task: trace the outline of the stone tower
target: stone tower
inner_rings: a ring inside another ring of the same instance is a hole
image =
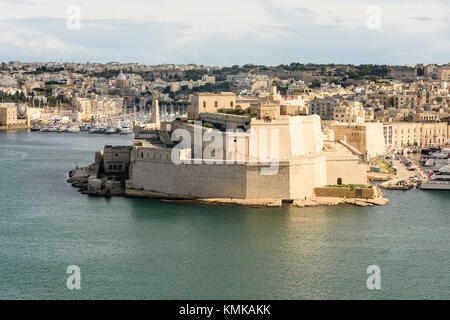
[[[160,123],[159,105],[157,98],[152,101],[151,118],[151,123],[156,124],[158,127]]]

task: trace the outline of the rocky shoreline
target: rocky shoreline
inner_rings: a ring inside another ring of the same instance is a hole
[[[67,182],[71,183],[73,187],[78,188],[81,193],[93,196],[102,196],[106,197],[113,196],[123,196],[125,192],[123,185],[124,185],[123,181],[115,179],[115,177],[109,177],[105,175],[99,177],[98,172],[98,167],[95,163],[83,168],[78,168],[69,172],[69,178]]]
[[[379,205],[385,205],[389,203],[389,199],[382,197],[371,199],[349,198],[327,197],[315,197],[305,200],[301,200],[293,203],[293,205],[299,207],[327,206],[348,205],[352,205],[362,207],[369,207]]]
[[[82,192],[89,190],[88,189],[88,181],[90,177],[96,177],[96,169],[94,164],[89,165],[89,166],[81,168],[77,168],[73,170],[69,171],[69,179],[67,179],[67,182],[71,183],[73,187],[80,189],[78,190]]]
[[[123,196],[133,198],[149,198],[158,199],[165,202],[182,203],[193,203],[209,205],[239,206],[256,207],[280,207],[284,205],[290,205],[296,207],[333,206],[342,205],[352,205],[362,207],[368,207],[378,205],[385,205],[389,203],[388,199],[384,198],[380,190],[374,185],[374,199],[337,197],[319,197],[315,196],[305,199],[298,199],[285,204],[281,199],[247,199],[225,198],[208,198],[204,199],[198,198],[190,198],[182,196],[163,194],[155,192],[142,190],[129,190],[124,187],[126,181],[115,180],[115,177],[111,177],[104,175],[99,177],[98,165],[94,163],[86,167],[73,169],[69,173],[69,178],[67,182],[71,183],[73,187],[78,188],[81,193],[93,196],[101,196],[105,197],[116,196]]]

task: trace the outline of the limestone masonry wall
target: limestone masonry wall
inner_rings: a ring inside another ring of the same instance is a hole
[[[317,187],[319,188],[315,188],[315,195],[318,197],[326,197],[353,198],[374,199],[374,188],[357,188],[351,191],[349,188],[343,187],[327,187],[323,188]]]

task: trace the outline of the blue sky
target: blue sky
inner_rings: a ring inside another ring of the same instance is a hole
[[[69,1],[63,0],[0,0],[0,61],[20,60],[25,61],[57,61],[94,62],[120,61],[150,64],[173,63],[195,63],[209,65],[258,64],[275,65],[294,62],[335,63],[354,63],[398,64],[433,63],[443,64],[450,62],[450,0],[409,1],[399,0],[309,0],[229,0],[225,1],[205,0],[167,0],[163,1],[143,0],[118,1],[114,0]],[[80,9],[80,29],[67,29],[68,8],[74,5]],[[371,13],[366,11],[370,5],[377,5],[380,11],[380,24],[378,29],[369,29],[367,23]]]

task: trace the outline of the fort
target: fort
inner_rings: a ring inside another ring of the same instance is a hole
[[[319,116],[315,115],[308,116],[285,114],[275,100],[269,98],[258,107],[256,117],[232,115],[237,119],[230,121],[230,115],[210,111],[214,109],[232,108],[234,102],[229,93],[215,95],[209,94],[208,99],[194,98],[190,108],[191,119],[180,119],[170,122],[161,122],[158,117],[152,117],[152,123],[144,127],[136,127],[134,146],[106,146],[104,151],[97,152],[95,164],[89,170],[72,172],[70,181],[79,183],[83,179],[84,192],[91,194],[109,195],[120,194],[132,197],[152,197],[175,200],[193,200],[209,203],[223,203],[255,205],[280,205],[284,203],[300,203],[312,199],[319,203],[321,195],[362,199],[372,199],[371,204],[384,204],[386,201],[373,201],[374,198],[382,198],[381,192],[369,191],[326,193],[322,189],[329,185],[353,184],[367,186],[367,153],[360,152],[344,141],[329,140],[330,132],[324,135]],[[202,125],[203,109],[207,110],[206,118],[213,122],[213,128]],[[152,104],[152,115],[158,115],[159,109],[157,99]],[[244,123],[243,128],[237,129],[235,123]]]

